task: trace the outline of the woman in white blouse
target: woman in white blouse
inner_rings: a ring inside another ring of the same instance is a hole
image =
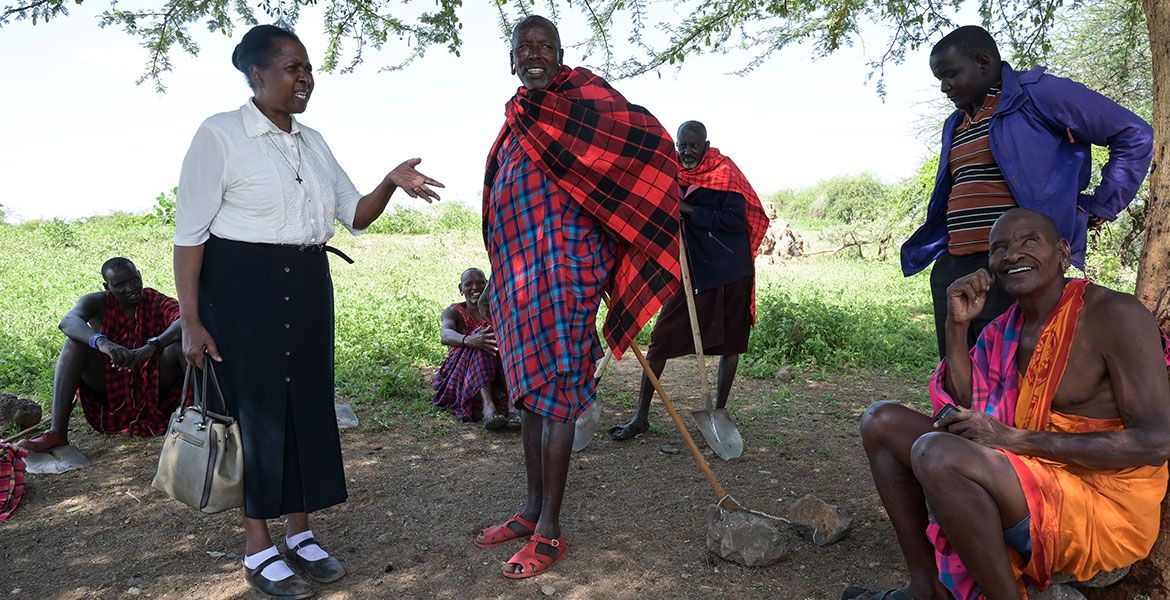
[[[344,566],[322,548],[309,529],[307,513],[343,502],[347,496],[334,411],[333,296],[326,250],[341,254],[326,245],[338,221],[357,236],[382,213],[392,193],[401,187],[412,197],[439,198],[430,186],[443,186],[415,170],[420,159],[410,159],[389,172],[371,194],[361,195],[337,162],[321,135],[293,118],[305,110],[315,84],[306,50],[293,32],[264,24],[249,30],[233,53],[233,65],[244,74],[255,96],[237,110],[212,116],[201,125],[184,160],[177,199],[174,268],[183,319],[183,349],[190,363],[203,367],[205,355],[213,360],[231,413],[240,421],[245,463],[245,580],[263,593],[280,598],[307,598],[314,590],[291,566],[317,582],[332,582],[344,575]],[[267,519],[287,516],[286,553],[281,556],[268,534]]]

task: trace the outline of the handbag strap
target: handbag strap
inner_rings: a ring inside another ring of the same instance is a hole
[[[221,388],[214,368],[214,364],[210,357],[205,357],[205,366],[203,370],[203,402],[204,412],[208,411],[207,398],[209,394],[208,379],[210,378],[211,385],[219,399],[219,404],[222,411],[221,414],[225,415],[229,414],[226,400]]]
[[[179,414],[181,414],[188,397],[188,393],[191,385],[195,385],[196,389],[196,404],[198,401],[198,384],[194,379],[194,368],[190,363],[186,363],[181,391],[180,402],[178,409]]]

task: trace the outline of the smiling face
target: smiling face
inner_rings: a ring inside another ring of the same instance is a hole
[[[258,107],[269,117],[288,118],[289,115],[304,113],[314,88],[314,80],[312,70],[305,47],[296,39],[282,38],[275,41],[267,66],[263,68],[251,66],[251,80],[254,85],[255,100]]]
[[[981,105],[985,97],[1000,78],[994,58],[982,52],[971,57],[961,52],[959,48],[953,46],[930,56],[930,67],[933,74],[940,83],[940,90],[958,109],[965,110]]]
[[[1067,240],[1061,238],[1051,220],[1041,214],[1023,209],[1011,209],[998,219],[991,230],[990,239],[989,270],[999,283],[1016,298],[1053,285],[1060,285],[1070,260],[1070,247]]]
[[[458,287],[460,293],[470,305],[474,305],[478,303],[481,295],[486,287],[487,282],[484,273],[478,269],[472,268],[464,272]]]
[[[141,277],[135,266],[121,265],[108,269],[103,273],[105,289],[113,294],[118,303],[124,307],[129,308],[137,306],[142,299],[143,285]]]
[[[531,90],[544,89],[549,84],[563,62],[563,50],[560,43],[559,34],[554,26],[546,20],[538,18],[529,18],[519,24],[513,36],[510,60],[512,73],[517,75],[524,87]]]

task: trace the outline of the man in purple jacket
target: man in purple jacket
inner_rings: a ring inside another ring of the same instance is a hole
[[[1044,67],[1019,72],[1001,60],[996,44],[986,29],[967,25],[950,33],[935,45],[930,56],[930,67],[942,90],[958,109],[944,123],[939,167],[925,222],[901,247],[902,272],[908,277],[934,263],[930,279],[940,359],[945,350],[946,289],[954,280],[987,266],[990,227],[1000,215],[1017,205],[1043,213],[1055,220],[1061,236],[1071,242],[1073,264],[1083,269],[1088,226],[1112,220],[1132,201],[1150,168],[1153,128],[1135,114],[1079,83],[1044,73]],[[997,285],[989,294],[983,311],[971,324],[967,339],[970,347],[984,326],[1008,308],[1012,298]],[[1101,169],[1101,183],[1090,193],[1085,192],[1090,180],[1091,145],[1108,146],[1109,160]]]

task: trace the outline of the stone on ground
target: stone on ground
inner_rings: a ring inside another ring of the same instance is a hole
[[[1078,581],[1070,575],[1063,573],[1058,573],[1054,574],[1053,579],[1054,584],[1074,584],[1078,587],[1083,588],[1102,588],[1111,586],[1115,584],[1125,577],[1130,571],[1130,567],[1124,567],[1111,571],[1104,571],[1100,572],[1092,578],[1086,581]]]
[[[42,420],[42,410],[39,404],[31,400],[19,398],[11,394],[0,392],[0,430],[14,427],[21,430],[34,426]]]
[[[351,406],[346,404],[335,404],[335,413],[337,421],[337,425],[339,429],[355,428],[359,426],[359,419]]]
[[[55,448],[46,453],[30,452],[24,459],[27,472],[35,474],[59,474],[88,466],[90,461],[76,446],[69,445]]]
[[[794,503],[788,510],[788,516],[792,526],[798,533],[818,546],[823,546],[831,544],[845,537],[851,525],[851,519],[837,506],[829,504],[812,495],[807,495]]]
[[[743,511],[730,511],[713,504],[708,510],[708,525],[706,543],[708,549],[726,560],[750,567],[760,567],[772,565],[784,558],[789,553],[790,544],[786,533],[764,518]]]
[[[1048,589],[1043,592],[1038,592],[1030,586],[1027,591],[1029,600],[1086,600],[1085,596],[1071,585],[1065,584],[1053,584]]]

